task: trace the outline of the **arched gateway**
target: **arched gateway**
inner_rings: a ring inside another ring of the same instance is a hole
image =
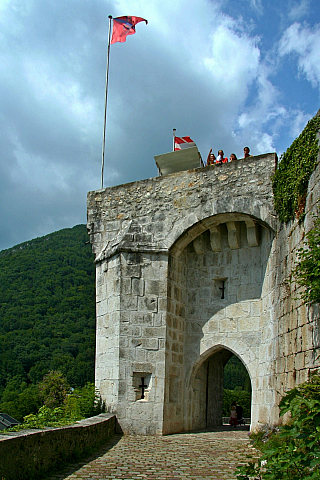
[[[278,419],[278,396],[289,384],[290,368],[277,377],[278,361],[281,356],[278,321],[281,312],[280,299],[282,283],[284,255],[276,236],[279,226],[273,208],[271,177],[275,170],[276,154],[266,154],[246,160],[191,170],[88,193],[88,229],[96,261],[97,326],[96,357],[96,384],[109,410],[116,414],[124,433],[166,434],[221,424],[222,415],[223,367],[233,353],[239,357],[249,373],[252,387],[252,428],[261,423],[276,423]]]

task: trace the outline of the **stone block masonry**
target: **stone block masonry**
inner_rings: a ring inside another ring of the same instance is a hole
[[[0,478],[6,480],[31,480],[39,478],[43,478],[45,473],[54,468],[61,468],[62,463],[96,448],[107,441],[115,432],[116,426],[116,419],[114,415],[102,414],[97,416],[80,421],[73,425],[57,428],[53,428],[41,430],[30,430],[0,435]]]
[[[319,167],[311,178],[304,225],[294,221],[285,226],[279,222],[273,208],[272,178],[277,159],[275,154],[267,154],[219,166],[209,166],[88,193],[88,229],[96,263],[97,338],[96,347],[96,384],[111,413],[115,413],[124,432],[139,434],[166,434],[221,424],[222,412],[223,368],[233,353],[241,359],[250,375],[252,388],[252,410],[251,427],[256,428],[262,423],[278,423],[278,399],[293,383],[305,380],[309,370],[318,367],[319,316],[316,309],[309,309],[295,298],[295,287],[287,283],[298,250],[303,244],[304,232],[313,227],[312,216],[319,202]]]

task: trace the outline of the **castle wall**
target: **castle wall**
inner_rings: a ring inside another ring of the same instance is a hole
[[[311,179],[305,223],[301,225],[296,221],[286,226],[280,224],[274,211],[271,178],[275,168],[276,154],[266,154],[244,161],[186,171],[88,193],[88,228],[97,266],[97,325],[96,384],[111,413],[115,412],[124,433],[166,434],[219,423],[221,416],[223,367],[232,354],[238,355],[246,367],[251,379],[252,391],[252,429],[263,423],[278,423],[278,397],[295,382],[304,381],[310,369],[317,365],[318,330],[316,310],[304,306],[295,296],[295,286],[286,283],[305,231],[312,227],[311,215],[319,199],[319,171]]]
[[[265,154],[236,162],[179,172],[161,177],[156,177],[87,193],[87,223],[88,231],[97,263],[121,251],[140,252],[168,252],[174,244],[182,249],[202,233],[208,229],[212,221],[207,222],[207,218],[231,212],[242,213],[258,220],[275,231],[279,227],[273,207],[271,177],[275,170],[276,154]],[[198,227],[189,232],[198,223]]]
[[[103,260],[97,267],[97,330],[96,353],[96,385],[110,412],[116,412],[121,428],[127,433],[136,433],[135,423],[143,425],[138,431],[143,434],[160,434],[162,430],[165,364],[166,300],[166,283],[162,279],[167,277],[167,254],[144,254],[124,252]],[[145,387],[143,396],[140,386],[142,382]],[[143,420],[152,419],[151,423]]]
[[[185,394],[184,379],[185,345],[186,323],[187,285],[187,275],[186,252],[178,257],[169,256],[168,275],[168,292],[167,315],[166,350],[166,392],[164,406],[164,428],[163,433],[169,433],[172,431],[182,431],[184,428],[184,392]]]
[[[310,178],[305,210],[306,214],[303,221],[294,220],[280,226],[275,238],[272,254],[273,264],[270,281],[274,286],[270,297],[273,313],[273,322],[274,340],[272,344],[273,369],[274,373],[271,377],[270,387],[276,391],[276,398],[278,403],[283,394],[298,384],[307,380],[311,372],[320,366],[319,356],[320,352],[320,343],[319,334],[320,322],[319,305],[309,306],[304,303],[299,294],[300,288],[294,281],[290,282],[290,274],[298,259],[298,250],[305,247],[304,239],[306,233],[313,227],[315,217],[319,217],[320,195],[320,169],[319,165]],[[278,409],[271,418],[275,424],[278,420]],[[265,310],[269,307],[266,303]],[[320,154],[317,160],[320,161]]]
[[[98,387],[102,397],[109,406],[110,413],[118,403],[119,382],[120,376],[119,372],[120,364],[119,360],[120,338],[120,299],[121,271],[120,256],[118,255],[96,265],[96,359],[95,372],[96,378],[99,378]]]

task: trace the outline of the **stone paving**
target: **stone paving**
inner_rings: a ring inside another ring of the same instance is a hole
[[[237,465],[245,462],[245,453],[250,452],[248,441],[248,431],[242,429],[232,430],[228,427],[219,431],[203,431],[159,437],[151,436],[124,436],[116,435],[98,451],[92,456],[79,463],[68,465],[60,474],[49,476],[44,480],[109,480],[139,479],[194,480],[210,479],[219,480],[235,479],[234,471]]]

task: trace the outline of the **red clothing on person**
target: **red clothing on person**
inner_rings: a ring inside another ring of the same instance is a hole
[[[232,405],[230,415],[230,420],[229,422],[230,426],[234,426],[234,427],[238,425],[238,422],[236,408],[234,405]]]
[[[219,164],[224,163],[228,163],[228,158],[226,158],[228,157],[224,158],[221,160],[216,159],[215,162],[215,163]]]
[[[238,419],[236,418],[230,417],[229,425],[230,424],[232,426],[237,426],[238,424]]]

